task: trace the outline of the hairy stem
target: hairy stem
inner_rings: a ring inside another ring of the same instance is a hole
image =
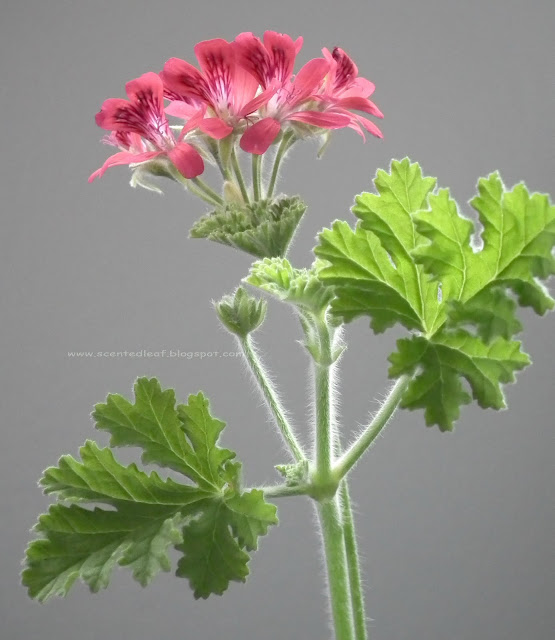
[[[319,361],[314,362],[315,405],[316,427],[315,442],[316,464],[316,482],[324,488],[330,482],[332,474],[332,465],[335,448],[334,434],[332,422],[332,394],[331,371],[331,340],[330,331],[324,320],[317,323],[320,354]],[[337,485],[331,488],[333,494],[335,492]]]
[[[270,486],[256,487],[263,492],[266,498],[274,498],[295,496],[308,495],[310,487],[301,485],[296,486],[280,485]]]
[[[263,365],[258,356],[253,342],[251,337],[248,335],[244,338],[238,338],[239,342],[246,360],[258,384],[266,402],[274,417],[277,425],[285,442],[289,448],[296,461],[300,462],[306,459],[303,451],[285,415],[285,411],[271,382],[264,369]]]
[[[290,132],[283,136],[279,147],[275,157],[272,171],[267,191],[266,198],[269,199],[273,196],[274,191],[281,162],[285,154],[294,142],[294,134]]]
[[[340,493],[343,527],[344,540],[346,553],[351,599],[351,606],[353,615],[355,635],[356,640],[368,640],[364,599],[364,593],[361,578],[360,564],[355,531],[354,519],[347,480],[345,478],[341,485]]]
[[[244,201],[248,204],[250,201],[247,188],[245,182],[241,169],[240,165],[237,158],[236,152],[234,146],[231,151],[231,161],[233,169],[235,175]]]
[[[395,383],[386,399],[370,423],[364,431],[345,453],[338,460],[333,470],[335,476],[339,479],[343,478],[358,461],[365,452],[388,423],[397,408],[412,376],[404,375],[399,378]]]
[[[221,173],[224,180],[229,180],[230,178],[228,169],[224,165],[222,161],[221,155],[218,143],[213,139],[207,137],[207,145]]]
[[[355,635],[351,603],[349,579],[347,568],[347,559],[338,495],[329,500],[319,503],[318,509],[322,532],[326,563],[330,601],[336,640],[359,640]]]
[[[252,174],[253,196],[255,202],[260,200],[261,192],[261,164],[262,156],[257,154],[252,154]]]
[[[216,205],[222,205],[224,201],[210,186],[201,179],[197,177],[192,179],[191,182],[195,184],[196,187],[208,197],[213,200]]]

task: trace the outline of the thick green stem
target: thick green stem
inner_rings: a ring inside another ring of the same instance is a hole
[[[294,142],[294,134],[291,132],[284,135],[282,139],[275,157],[272,171],[267,191],[266,198],[269,199],[273,196],[274,191],[281,162],[285,154]]]
[[[349,576],[347,570],[347,560],[340,509],[338,504],[339,500],[337,496],[318,504],[318,509],[322,531],[326,562],[330,600],[335,632],[335,640],[359,640],[355,635],[350,594]]]
[[[334,476],[339,479],[343,478],[358,461],[388,423],[397,408],[412,376],[405,375],[400,377],[392,388],[388,396],[371,422],[365,430],[354,443],[340,458],[337,462],[333,470]]]
[[[330,496],[334,495],[337,489],[337,485],[332,476],[332,465],[336,446],[332,412],[333,408],[332,397],[331,366],[331,340],[330,331],[324,320],[317,323],[319,343],[319,358],[314,364],[315,404],[316,430],[316,438],[315,447],[316,459],[315,482],[321,489],[324,496],[328,491]]]
[[[345,478],[341,485],[340,494],[344,539],[346,554],[353,616],[355,633],[356,640],[368,640],[363,588],[361,578],[360,564],[355,531],[354,519],[347,480]]]
[[[248,335],[244,338],[239,338],[239,343],[242,349],[247,362],[277,423],[283,438],[290,450],[296,461],[300,462],[306,459],[303,451],[286,417],[284,409],[275,390],[272,385],[257,354],[251,337]]]
[[[236,152],[234,146],[231,151],[231,161],[233,169],[235,175],[243,198],[246,204],[250,202],[247,188],[245,182],[237,157]]]
[[[252,154],[252,174],[253,194],[253,198],[255,202],[260,200],[261,194],[261,164],[262,156],[257,154]]]

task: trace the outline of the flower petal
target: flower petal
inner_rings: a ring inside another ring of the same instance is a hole
[[[311,111],[299,111],[289,115],[286,119],[303,122],[315,126],[330,129],[336,129],[349,126],[351,119],[346,115],[334,113]]]
[[[126,83],[125,89],[131,103],[138,103],[151,109],[158,113],[162,113],[164,109],[163,96],[163,83],[159,75],[153,72],[148,72],[133,80]]]
[[[235,38],[234,45],[237,63],[242,68],[248,73],[265,89],[270,85],[272,80],[271,71],[271,63],[269,54],[259,38],[250,32],[242,32]]]
[[[376,137],[383,138],[383,135],[380,129],[369,119],[359,115],[355,114],[357,121],[370,133]]]
[[[268,52],[271,60],[273,80],[282,85],[290,79],[293,73],[298,43],[294,42],[290,36],[272,31],[266,31],[264,34],[264,46]]]
[[[238,113],[239,117],[244,117],[252,113],[268,102],[275,94],[277,91],[277,86],[272,86],[261,92],[261,93],[246,104],[243,107]]]
[[[320,87],[325,77],[329,70],[330,66],[329,62],[322,58],[315,58],[306,63],[300,70],[295,77],[293,84],[293,90],[291,99],[294,104],[301,102],[317,91]]]
[[[198,127],[201,131],[211,137],[217,140],[225,138],[233,131],[233,127],[229,125],[219,118],[205,118],[199,121]]]
[[[91,174],[88,180],[90,184],[94,179],[103,175],[107,169],[114,166],[139,163],[147,161],[161,154],[161,152],[153,151],[145,152],[136,154],[126,151],[122,151],[110,156],[101,167]]]
[[[337,106],[347,109],[351,109],[366,112],[378,118],[383,118],[383,114],[375,104],[366,98],[358,97],[352,96],[354,97],[343,97],[336,102]]]
[[[127,100],[119,98],[109,98],[103,102],[101,109],[95,116],[95,121],[98,127],[108,130],[116,130],[119,128],[127,128],[124,126],[122,127],[121,123],[117,121],[117,114],[124,110],[130,109],[131,105]]]
[[[205,103],[209,101],[209,96],[206,81],[199,70],[189,63],[178,58],[170,58],[165,64],[160,76],[165,87],[167,87],[168,91],[186,98],[191,98]]]
[[[198,151],[192,146],[186,142],[182,142],[167,153],[169,158],[184,177],[190,179],[194,178],[203,173],[204,169],[204,162]]]
[[[259,83],[256,78],[236,62],[233,67],[232,92],[232,101],[236,112],[241,111],[245,105],[251,102],[256,94],[259,86]]]
[[[198,107],[180,100],[172,100],[169,104],[165,109],[165,113],[169,115],[187,120],[193,116],[199,111]]]
[[[375,84],[365,78],[361,77],[357,77],[352,83],[351,87],[342,92],[341,96],[344,98],[355,96],[359,96],[365,98],[367,98],[374,93],[375,89]]]
[[[232,94],[232,89],[235,61],[235,53],[233,45],[225,40],[220,38],[203,41],[197,44],[194,49],[196,55],[201,69],[206,79],[208,85],[208,89],[214,103],[229,101]]]
[[[271,144],[279,134],[281,127],[280,123],[276,120],[272,118],[264,118],[247,129],[243,135],[240,142],[240,147],[245,151],[257,155],[265,153]]]

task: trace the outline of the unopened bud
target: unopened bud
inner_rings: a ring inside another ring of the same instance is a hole
[[[267,304],[264,300],[256,298],[250,295],[240,286],[236,291],[234,295],[227,295],[214,305],[221,321],[228,330],[239,337],[244,338],[251,332],[255,330],[261,325],[265,318]]]

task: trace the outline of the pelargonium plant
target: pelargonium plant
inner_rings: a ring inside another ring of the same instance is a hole
[[[515,311],[526,306],[542,316],[555,305],[543,283],[554,272],[555,209],[546,195],[529,192],[523,182],[508,190],[497,171],[478,180],[477,193],[470,201],[479,221],[463,216],[448,189],[437,188],[435,178],[424,176],[419,165],[405,158],[376,173],[373,189],[355,197],[356,224],[338,220],[319,234],[311,268],[295,268],[285,255],[307,206],[300,197],[276,193],[280,164],[295,144],[317,138],[325,148],[333,130],[345,128],[381,138],[381,132],[369,116],[382,118],[379,108],[369,99],[374,89],[346,52],[337,47],[293,72],[303,39],[268,31],[262,38],[243,32],[232,43],[218,38],[195,46],[198,67],[178,58],[169,59],[160,73],[149,72],[126,84],[127,98],[106,99],[95,121],[107,133],[104,141],[118,149],[90,178],[91,182],[115,165],[130,165],[132,185],[159,190],[159,176],[178,183],[211,207],[191,228],[191,236],[215,241],[256,257],[242,285],[214,305],[220,320],[237,341],[290,455],[276,469],[283,479],[272,486],[245,487],[236,454],[219,443],[225,423],[212,415],[208,398],[201,391],[177,405],[173,389],[163,389],[156,379],[138,378],[132,400],[113,393],[92,413],[98,429],[111,435],[109,448],[87,440],[78,459],[66,454],[40,480],[45,493],[58,498],[35,526],[37,537],[28,547],[23,582],[32,597],[40,601],[66,594],[78,577],[94,592],[107,586],[115,565],[128,566],[141,585],[146,585],[161,571],[170,570],[169,548],[179,551],[176,576],[187,579],[196,599],[223,594],[232,582],[246,582],[250,555],[277,521],[275,499],[299,496],[313,500],[319,515],[335,639],[362,640],[369,638],[348,480],[350,472],[399,408],[424,411],[425,424],[450,432],[463,406],[474,400],[483,408],[504,409],[503,387],[531,362],[515,335],[523,329]],[[337,365],[346,346],[341,327],[364,315],[376,335],[400,324],[406,331],[389,358],[389,376],[393,382],[379,410],[351,444],[344,441],[335,413]],[[264,323],[267,305],[262,293],[286,304],[296,315],[313,377],[311,451],[302,447],[251,335]],[[142,462],[175,472],[170,477],[120,464],[113,450],[124,445],[142,448]],[[201,178],[208,163],[222,176],[217,187]]]

